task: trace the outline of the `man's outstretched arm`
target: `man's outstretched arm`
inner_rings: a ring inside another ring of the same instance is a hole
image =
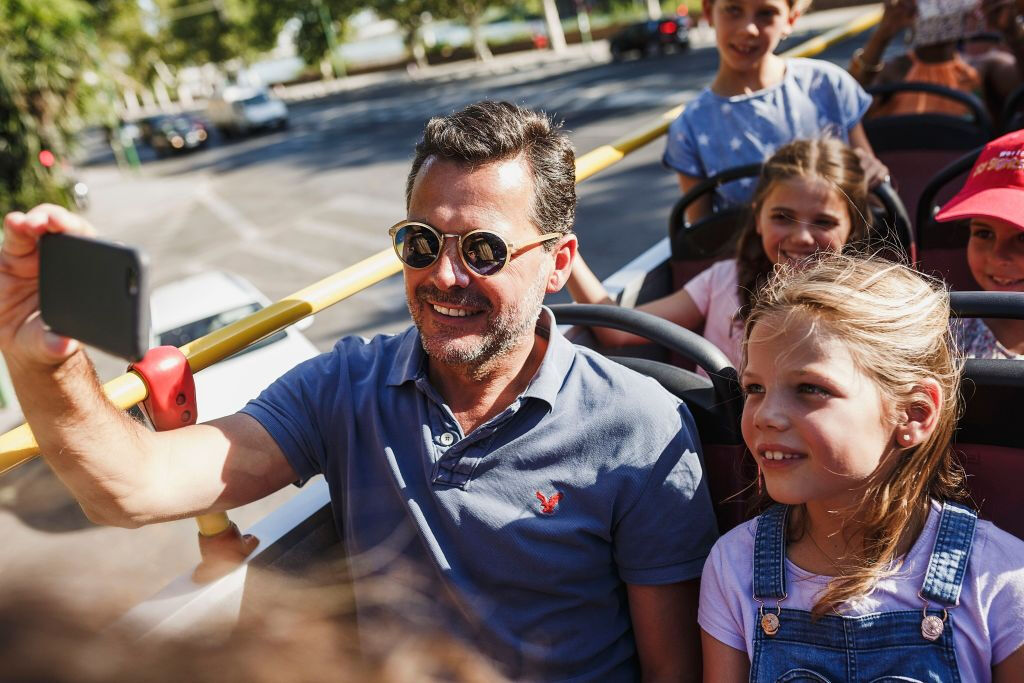
[[[275,442],[257,421],[245,415],[234,415],[210,423],[156,434],[131,419],[106,400],[92,365],[75,341],[55,335],[44,328],[38,312],[38,239],[45,232],[91,233],[85,221],[61,208],[45,204],[27,213],[13,212],[4,218],[4,241],[0,251],[0,342],[21,406],[48,463],[73,494],[93,522],[123,526],[133,526],[235,507],[260,498],[294,481],[296,475]]]
[[[701,681],[701,668],[700,630],[697,624],[697,610],[700,587],[699,578],[673,584],[648,586],[627,584],[629,606],[641,669],[642,680],[646,683],[662,682]]]

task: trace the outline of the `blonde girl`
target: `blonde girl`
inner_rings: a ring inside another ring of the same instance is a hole
[[[678,173],[681,190],[687,192],[700,181],[726,169],[762,161],[791,140],[835,136],[857,149],[872,186],[882,181],[889,173],[875,157],[860,122],[872,100],[845,70],[828,62],[810,59],[784,59],[774,53],[780,41],[788,36],[806,3],[801,0],[704,0],[703,11],[714,29],[719,56],[719,68],[712,83],[696,97],[670,126],[663,163]],[[718,206],[747,204],[754,184],[742,179],[718,188],[714,203]],[[691,221],[711,211],[711,202],[696,205],[687,213]]]
[[[901,265],[840,255],[824,255],[802,270],[784,268],[758,293],[747,319],[741,381],[746,397],[742,421],[743,438],[759,468],[763,490],[773,503],[757,519],[733,529],[716,543],[704,567],[699,610],[706,681],[1024,681],[1024,542],[977,518],[971,509],[957,502],[963,498],[962,477],[951,452],[961,363],[950,340],[948,296],[943,288]]]
[[[819,250],[840,250],[848,243],[861,241],[867,232],[868,192],[865,176],[856,154],[837,139],[798,140],[782,147],[766,162],[754,193],[751,215],[740,237],[735,258],[715,263],[673,294],[637,307],[692,330],[699,330],[728,356],[735,366],[739,367],[744,311],[749,307],[750,295],[766,280],[775,264],[796,262]],[[580,303],[614,303],[578,253],[568,284],[573,299]],[[646,339],[615,330],[595,328],[597,339],[607,347],[644,343]]]

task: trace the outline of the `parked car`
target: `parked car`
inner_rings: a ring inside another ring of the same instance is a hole
[[[288,124],[288,109],[285,103],[269,92],[263,89],[229,87],[209,101],[206,114],[210,121],[227,137],[247,134],[260,129],[275,128],[285,128]]]
[[[690,47],[688,32],[691,20],[684,16],[673,16],[656,20],[652,20],[636,23],[625,27],[613,36],[610,41],[610,49],[613,59],[619,60],[631,53],[646,56],[686,50]]]
[[[155,288],[151,296],[152,345],[180,346],[245,317],[268,305],[270,301],[253,285],[242,277],[221,270],[193,276]],[[298,330],[307,328],[313,321],[309,317],[200,372],[195,375],[198,418],[203,421],[235,413],[273,381],[297,364],[319,354],[318,349]]]
[[[141,121],[139,126],[141,139],[154,149],[158,156],[164,156],[173,152],[182,152],[198,148],[207,144],[209,140],[206,124],[196,116],[180,114],[178,115],[159,115],[146,118]]]

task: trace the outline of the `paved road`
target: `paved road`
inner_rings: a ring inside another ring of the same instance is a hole
[[[155,285],[212,268],[232,270],[251,280],[274,300],[387,247],[386,227],[403,217],[404,182],[413,145],[427,119],[485,97],[506,99],[547,111],[563,120],[578,151],[584,152],[648,125],[663,111],[693,96],[710,78],[718,59],[713,49],[696,49],[689,53],[620,64],[583,62],[573,69],[555,63],[525,72],[458,80],[429,79],[417,83],[386,82],[293,107],[291,128],[228,145],[214,140],[212,147],[178,159],[147,160],[139,174],[123,174],[107,161],[83,168],[94,201],[87,216],[107,236],[144,247],[151,256]],[[46,468],[36,460],[0,482],[0,533],[6,551],[0,555],[0,577],[27,572],[126,606],[147,595],[195,563],[194,525],[188,520],[134,531],[96,528],[89,524]],[[602,278],[661,238],[677,189],[675,178],[660,167],[660,140],[580,186],[577,231],[589,262]],[[396,276],[316,316],[307,336],[323,351],[346,333],[371,334],[398,330],[409,324],[400,281]],[[287,490],[234,514],[244,528],[294,492]],[[843,63],[855,45],[848,43],[825,55]],[[102,376],[118,374],[121,364],[99,358]]]

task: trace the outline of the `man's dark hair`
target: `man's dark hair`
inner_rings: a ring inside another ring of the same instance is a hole
[[[415,155],[407,181],[406,198],[408,208],[415,179],[424,162],[431,157],[472,167],[522,157],[526,160],[533,177],[533,200],[529,211],[531,220],[541,232],[570,233],[573,227],[576,201],[574,151],[566,135],[544,114],[531,111],[509,103],[484,100],[447,116],[431,118],[427,124],[422,139],[416,144]]]

